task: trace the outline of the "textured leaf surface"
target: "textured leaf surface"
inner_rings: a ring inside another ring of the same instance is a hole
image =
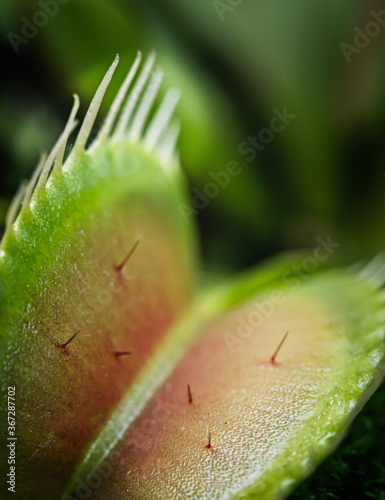
[[[381,378],[384,351],[383,262],[379,259],[359,271],[339,270],[295,273],[304,267],[301,254],[282,256],[229,285],[204,293],[194,299],[196,265],[193,227],[184,220],[179,206],[185,201],[183,181],[175,153],[176,127],[170,123],[177,97],[169,92],[149,124],[149,114],[161,79],[159,71],[152,74],[153,56],[149,56],[124,106],[124,95],[131,81],[130,72],[99,134],[89,149],[84,148],[117,59],[98,89],[68,160],[62,165],[64,148],[75,123],[77,98],[68,123],[57,145],[10,209],[6,234],[0,248],[0,302],[1,390],[4,397],[9,386],[16,388],[17,426],[17,499],[89,498],[112,499],[135,498],[158,499],[171,498],[282,498],[336,445],[352,419]],[[275,363],[270,359],[285,332],[289,332]],[[0,471],[4,478],[7,467],[4,455]],[[192,391],[192,402],[187,397],[188,385]],[[135,60],[132,78],[140,62]],[[7,419],[1,414],[2,430]]]
[[[16,387],[18,482],[19,498],[55,498],[60,492],[86,444],[94,439],[96,433],[168,328],[188,305],[194,290],[195,243],[191,239],[192,225],[186,226],[177,208],[184,198],[183,182],[171,156],[167,172],[156,151],[146,151],[143,144],[130,143],[123,137],[119,142],[105,141],[98,144],[95,151],[76,150],[61,169],[53,169],[47,184],[40,188],[38,180],[31,200],[27,200],[15,222],[10,226],[1,247],[0,272],[0,336],[2,367],[1,386],[3,396],[10,385]],[[129,260],[122,269],[118,268],[127,255]],[[63,348],[64,344],[78,331],[76,338]],[[132,355],[116,356],[117,352],[132,352]],[[2,426],[7,417],[2,414]]]
[[[255,290],[266,288],[251,299],[231,308],[245,283],[211,297],[212,308],[208,314],[209,296],[193,314],[176,328],[131,389],[79,469],[68,492],[77,493],[88,490],[98,499],[128,498],[219,498],[280,498],[292,490],[339,441],[351,420],[367,398],[382,374],[381,362],[384,354],[383,300],[376,281],[343,271],[324,272],[301,283],[286,272],[280,274],[277,266],[277,280],[264,281],[262,273],[255,276]],[[286,330],[289,334],[274,365],[269,360]],[[101,457],[108,441],[117,444],[101,464]],[[193,402],[188,403],[187,384],[191,387]],[[137,419],[134,409],[139,402],[141,411]],[[212,448],[207,449],[209,431]]]

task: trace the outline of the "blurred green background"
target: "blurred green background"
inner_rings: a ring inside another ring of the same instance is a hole
[[[315,248],[318,236],[339,243],[338,260],[348,264],[374,255],[385,248],[385,6],[382,1],[360,0],[262,0],[197,0],[190,2],[179,0],[39,0],[1,0],[0,12],[2,71],[0,101],[0,233],[3,229],[6,209],[22,178],[29,178],[42,151],[48,151],[62,129],[72,105],[72,93],[79,93],[82,106],[79,116],[83,115],[104,73],[118,52],[121,61],[103,105],[102,117],[139,49],[146,55],[153,47],[165,74],[163,89],[174,86],[180,89],[182,97],[176,113],[182,125],[179,143],[182,165],[187,175],[192,201],[197,192],[206,193],[210,182],[234,160],[243,170],[229,181],[198,215],[205,266],[212,272],[226,273],[245,268],[279,251],[304,247]],[[385,422],[379,413],[385,399],[381,390],[362,417],[365,422],[355,427],[359,442],[351,435],[337,455],[333,456],[315,477],[300,488],[293,498],[346,498],[346,487],[362,492],[363,498],[385,498],[384,455],[373,456],[378,432],[385,431]],[[271,131],[272,117],[289,113],[280,130]]]

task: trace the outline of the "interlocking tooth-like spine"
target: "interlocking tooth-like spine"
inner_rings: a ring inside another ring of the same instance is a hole
[[[84,119],[70,156],[74,159],[79,154],[83,153],[88,139],[91,132],[99,110],[101,105],[102,100],[110,82],[119,61],[119,56],[117,55],[114,61],[108,70],[97,90],[92,100]]]
[[[177,141],[179,136],[180,128],[180,124],[178,120],[174,120],[172,124],[166,129],[162,138],[159,142],[157,148],[161,164],[163,165],[164,169],[170,171],[174,171],[178,168],[179,164],[179,154],[177,148]]]
[[[75,120],[77,112],[79,108],[79,99],[78,95],[74,94],[74,102],[69,119],[67,123],[63,134],[61,143],[58,146],[56,157],[55,157],[51,175],[57,175],[62,172],[63,163],[64,159],[64,154],[68,139],[78,122],[79,121]]]
[[[180,93],[173,89],[167,92],[151,121],[147,123],[162,81],[163,73],[159,70],[153,70],[155,62],[155,53],[151,52],[138,75],[142,57],[138,51],[134,62],[116,96],[97,136],[86,152],[86,146],[104,96],[119,61],[118,54],[106,73],[93,98],[82,124],[73,148],[68,158],[64,161],[64,153],[70,136],[77,124],[76,117],[79,107],[79,98],[74,94],[74,101],[68,121],[63,131],[47,158],[43,155],[30,181],[22,183],[9,209],[6,221],[5,236],[15,229],[15,223],[20,216],[33,208],[34,196],[49,187],[51,179],[70,169],[74,164],[77,156],[85,153],[96,154],[99,146],[109,140],[113,143],[120,141],[128,141],[142,143],[144,149],[157,155],[161,165],[165,170],[171,172],[179,166],[176,144],[179,133],[179,123],[172,118]],[[132,89],[126,97],[128,91],[135,78],[136,80]]]
[[[47,160],[46,154],[42,154],[38,164],[28,184],[23,202],[21,210],[21,213],[29,211],[30,207],[30,202],[44,166]]]
[[[97,147],[101,143],[108,138],[111,132],[112,128],[119,113],[128,90],[133,80],[137,73],[140,64],[142,59],[142,55],[141,52],[138,52],[135,60],[132,66],[118,92],[112,104],[101,128],[95,140],[90,149]]]
[[[364,265],[361,264],[359,269],[357,269],[358,265],[354,266],[352,270],[354,271],[359,278],[372,284],[377,288],[384,286],[385,282],[385,255],[382,253],[380,253]]]
[[[113,140],[118,140],[123,138],[127,130],[128,124],[132,116],[136,106],[140,100],[140,96],[143,91],[150,76],[155,62],[155,54],[151,52],[137,80],[124,105],[117,123],[112,135]]]
[[[164,75],[161,71],[157,70],[152,75],[149,84],[144,91],[141,101],[138,106],[130,127],[128,136],[131,142],[138,142],[142,136],[146,121],[148,117],[157,94]]]
[[[12,227],[15,221],[16,220],[24,199],[28,185],[28,181],[23,181],[20,185],[18,190],[16,194],[11,203],[6,216],[6,222],[5,234],[8,234],[12,229]]]
[[[160,143],[162,138],[164,138],[164,132],[167,131],[176,106],[180,97],[180,93],[175,89],[171,89],[166,94],[154,117],[148,127],[144,139],[144,143],[147,150],[150,150]]]
[[[57,141],[50,153],[44,164],[33,192],[33,194],[37,193],[45,189],[52,168],[56,165],[56,170],[60,170],[61,173],[62,166],[60,158],[64,155],[64,150],[69,136],[74,129],[77,123],[75,118],[79,105],[79,100],[77,96],[74,96],[74,102],[69,119],[64,130]]]

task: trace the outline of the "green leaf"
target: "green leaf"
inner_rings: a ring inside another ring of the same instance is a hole
[[[8,386],[16,387],[18,452],[18,493],[24,498],[54,498],[59,494],[86,445],[96,437],[99,427],[105,423],[109,414],[165,332],[187,306],[195,290],[196,257],[192,223],[186,224],[177,206],[185,200],[184,187],[174,150],[175,128],[166,122],[158,123],[156,130],[144,121],[145,132],[135,128],[147,117],[136,104],[141,84],[130,97],[134,107],[129,128],[124,117],[111,134],[106,127],[87,151],[84,147],[103,94],[117,63],[117,59],[98,90],[69,157],[61,166],[64,148],[73,125],[78,102],[77,98],[67,127],[47,161],[41,163],[34,178],[21,193],[24,197],[19,214],[20,196],[9,212],[8,227],[0,248],[0,329],[2,402],[6,396]],[[166,118],[172,101],[168,94],[162,114],[153,119]],[[118,101],[104,123],[111,125],[119,105]],[[137,81],[149,76],[151,57]],[[2,405],[2,430],[6,432],[6,405]],[[151,78],[146,96],[140,101],[145,103],[155,86]],[[38,480],[43,472],[47,481]],[[122,357],[119,352],[133,352]],[[1,471],[6,467],[4,455]],[[134,137],[137,129],[140,141]],[[77,331],[76,337],[65,345]]]
[[[15,388],[17,470],[15,499],[109,498],[282,498],[338,443],[352,419],[381,379],[384,351],[384,298],[380,288],[384,282],[385,264],[380,258],[356,270],[326,268],[338,246],[331,237],[320,239],[312,254],[287,254],[269,262],[231,282],[196,295],[197,251],[193,224],[186,221],[180,208],[185,202],[184,181],[178,166],[175,144],[177,133],[171,118],[177,95],[171,91],[150,121],[149,114],[161,78],[151,55],[138,76],[139,56],[117,96],[97,138],[87,150],[86,144],[103,96],[117,63],[117,58],[98,89],[69,156],[63,164],[64,149],[75,124],[77,97],[65,130],[47,160],[42,161],[30,183],[23,185],[8,214],[6,232],[0,247],[0,300],[1,394],[6,404],[9,388]],[[1,406],[1,428],[4,438],[12,436],[5,404]],[[4,453],[0,472],[5,478],[10,466]],[[132,78],[136,78],[127,101],[123,102]],[[187,396],[187,386],[191,387],[192,403]]]
[[[281,498],[293,489],[339,442],[351,421],[382,378],[385,339],[383,297],[378,289],[384,273],[384,263],[375,262],[358,272],[335,270],[304,274],[299,278],[286,258],[271,265],[269,273],[263,268],[242,281],[203,297],[187,317],[174,327],[124,398],[78,468],[67,492],[71,497],[89,489],[97,499],[124,498],[128,491],[130,498]],[[290,333],[273,363],[270,359],[286,330]],[[248,288],[250,297],[239,299],[239,291]],[[187,385],[191,388],[193,403],[188,403]],[[209,431],[211,435],[211,449],[207,448]]]

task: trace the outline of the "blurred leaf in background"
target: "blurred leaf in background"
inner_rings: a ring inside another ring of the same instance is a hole
[[[138,49],[146,53],[155,48],[164,74],[164,88],[177,87],[182,94],[177,113],[181,123],[180,148],[181,162],[190,183],[191,206],[180,208],[198,217],[205,263],[211,273],[223,275],[248,266],[278,251],[301,247],[314,247],[317,237],[330,237],[340,244],[341,259],[346,263],[372,256],[385,248],[385,167],[385,7],[380,0],[314,0],[273,0],[197,0],[190,2],[179,0],[144,0],[137,2],[130,0],[3,0],[0,6],[1,52],[4,66],[0,99],[0,224],[4,222],[5,209],[21,178],[29,176],[41,152],[49,150],[63,125],[71,107],[71,92],[80,94],[83,114],[104,72],[116,54],[120,53],[121,63],[101,109],[107,109]],[[11,34],[21,37],[27,23],[40,24],[33,34],[15,49]],[[315,488],[319,495],[328,489],[326,475]],[[309,491],[303,497],[311,499]]]
[[[51,119],[62,123],[70,106],[68,92],[78,92],[83,103],[88,102],[102,73],[117,52],[129,66],[138,47],[145,52],[155,48],[165,75],[165,85],[178,87],[182,94],[178,114],[182,124],[180,146],[182,162],[191,183],[192,210],[197,214],[204,234],[203,247],[210,266],[225,269],[244,267],[278,250],[313,245],[317,236],[331,234],[342,244],[345,259],[352,261],[363,256],[370,256],[384,247],[382,232],[384,146],[381,136],[385,126],[385,29],[374,35],[365,35],[366,26],[374,20],[371,12],[381,12],[382,2],[343,1],[336,3],[331,0],[308,3],[304,0],[264,2],[240,1],[184,2],[180,0],[142,1],[71,0],[67,3],[18,1],[3,2],[3,31],[21,34],[26,20],[32,23],[45,4],[48,20],[27,43],[18,45],[19,53],[14,53],[6,36],[4,50],[8,53],[11,71],[6,78],[12,90],[2,95],[6,102],[27,99],[26,116],[41,115],[42,101],[51,108]],[[14,172],[6,183],[8,196],[14,191],[21,164],[14,152],[17,133],[12,132],[15,141],[6,140],[7,156],[12,164],[6,169]],[[36,153],[51,146],[53,132],[60,128],[45,120],[48,127],[36,125],[47,141],[42,148],[41,138],[32,136],[23,143],[22,149],[32,148]],[[235,161],[243,175],[232,175],[226,187],[218,186],[218,175]],[[10,115],[2,104],[3,123],[16,123],[19,130],[27,122]],[[350,62],[340,44],[354,46],[355,40],[366,46],[351,53]],[[277,112],[285,122],[279,132],[270,129]],[[126,69],[122,63],[113,85],[117,87]],[[362,30],[369,42],[360,39],[357,30]],[[111,97],[107,97],[104,108],[108,107]]]

